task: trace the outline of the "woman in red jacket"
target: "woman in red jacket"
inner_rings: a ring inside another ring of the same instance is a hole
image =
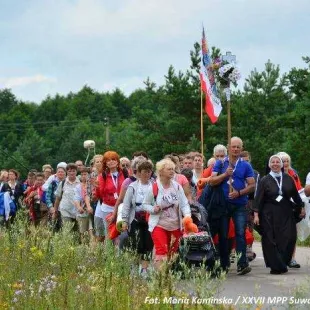
[[[302,189],[303,187],[302,185],[299,177],[295,170],[291,167],[291,158],[288,153],[283,152],[279,152],[277,155],[281,157],[283,164],[284,172],[290,175],[293,180],[298,191]]]
[[[108,236],[108,224],[116,220],[116,213],[114,207],[120,193],[121,186],[123,182],[127,176],[126,171],[121,169],[120,162],[120,157],[116,152],[112,151],[108,151],[104,153],[102,162],[103,168],[103,172],[98,177],[98,185],[96,189],[96,196],[101,202],[101,213],[103,221],[103,225],[102,229],[104,230],[105,236]],[[109,221],[105,218],[109,217]]]

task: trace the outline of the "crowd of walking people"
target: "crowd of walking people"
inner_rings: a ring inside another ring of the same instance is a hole
[[[216,256],[223,272],[228,272],[232,263],[237,258],[237,274],[244,275],[251,271],[250,263],[256,256],[252,249],[254,229],[260,234],[265,262],[272,275],[286,273],[289,268],[301,268],[295,258],[297,233],[296,225],[305,215],[305,209],[299,193],[303,190],[306,196],[310,196],[310,173],[308,174],[304,189],[296,171],[292,168],[290,156],[283,152],[271,156],[268,162],[268,170],[263,177],[252,167],[250,153],[243,150],[243,141],[238,137],[232,137],[228,148],[219,144],[215,146],[212,158],[206,161],[203,155],[197,152],[190,152],[186,154],[168,154],[154,165],[145,152],[135,152],[130,159],[121,156],[115,151],[108,151],[101,155],[95,155],[87,168],[80,159],[73,163],[59,162],[55,170],[48,164],[43,165],[42,171],[30,170],[25,181],[20,181],[18,171],[14,169],[2,169],[0,176],[0,226],[4,229],[10,229],[17,213],[26,214],[27,222],[31,225],[46,227],[56,233],[65,226],[79,235],[79,242],[84,243],[93,242],[106,244],[111,243],[120,251],[134,250],[140,258],[140,272],[142,276],[147,276],[151,267],[157,270],[161,269],[165,262],[174,259],[179,251],[180,240],[185,236],[199,234],[201,229],[198,222],[193,221],[193,206],[202,207],[208,215],[209,232],[216,247]]]

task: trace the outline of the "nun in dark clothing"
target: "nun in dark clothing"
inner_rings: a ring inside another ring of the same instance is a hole
[[[292,198],[295,204],[299,207],[303,207],[303,203],[300,197],[293,180],[289,175],[282,172],[281,169],[283,165],[281,158],[276,155],[270,156],[269,165],[271,171],[260,182],[254,202],[254,223],[260,225],[262,233],[262,246],[264,258],[267,267],[271,268],[270,274],[281,274],[287,272],[287,267],[292,257],[297,237],[296,226],[293,210]],[[302,208],[301,217],[304,217],[304,209]]]

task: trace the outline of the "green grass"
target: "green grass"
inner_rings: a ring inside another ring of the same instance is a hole
[[[161,300],[165,297],[171,297],[184,298],[194,296],[206,298],[214,296],[220,281],[211,280],[203,269],[198,270],[195,274],[190,270],[186,270],[187,280],[181,280],[180,274],[172,273],[168,265],[163,273],[154,273],[149,280],[143,280],[137,273],[132,271],[132,265],[137,271],[137,258],[134,254],[129,252],[118,255],[113,246],[105,248],[101,244],[94,246],[82,245],[77,243],[74,235],[65,229],[61,232],[54,235],[46,229],[30,227],[26,225],[24,221],[18,220],[9,231],[3,229],[0,234],[0,309],[150,309],[171,309],[171,304],[152,305],[145,303],[146,297],[157,297]],[[191,309],[193,305],[176,305],[173,309]],[[195,309],[206,309],[205,305],[195,305]]]
[[[261,237],[259,233],[257,231],[253,230],[254,238],[255,241],[260,242],[261,241]]]
[[[304,241],[299,241],[297,238],[297,246],[310,247],[310,236]]]

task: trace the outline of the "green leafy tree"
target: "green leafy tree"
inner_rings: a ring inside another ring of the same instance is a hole
[[[14,158],[18,158],[20,162],[22,162],[24,166],[29,167],[29,169],[38,169],[40,172],[42,164],[46,163],[46,159],[50,151],[50,150],[46,145],[44,138],[40,137],[36,131],[30,128],[26,133],[25,137],[20,143],[17,147],[15,152],[12,153]],[[4,162],[4,166],[8,167],[9,165],[13,163],[11,158],[8,158],[8,162]]]
[[[115,90],[110,93],[107,94],[107,96],[110,101],[112,106],[116,109],[117,113],[117,117],[115,117],[115,122],[120,120],[122,119],[126,119],[130,118],[131,114],[131,109],[128,103],[128,100],[122,91],[118,88],[115,89]]]
[[[0,90],[0,114],[3,113],[8,113],[14,107],[18,105],[18,102],[15,96],[11,91],[11,90],[6,88],[2,90]]]
[[[232,98],[232,118],[233,134],[241,137],[245,144],[245,148],[252,153],[253,161],[254,166],[261,172],[265,171],[266,162],[270,155],[280,151],[285,151],[285,144],[287,140],[287,129],[281,123],[280,117],[289,112],[292,108],[290,101],[290,95],[285,89],[285,78],[280,76],[280,68],[268,61],[265,66],[265,70],[258,72],[255,68],[246,80],[244,88],[244,93],[239,92]]]

